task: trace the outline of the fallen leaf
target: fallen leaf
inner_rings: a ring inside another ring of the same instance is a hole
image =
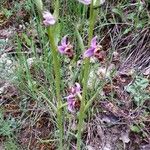
[[[103,150],[112,150],[111,146],[108,142],[103,148]]]
[[[147,75],[145,76],[150,75],[150,66],[144,69],[146,70],[143,71],[143,75]]]
[[[122,132],[121,135],[120,140],[124,141],[122,142],[125,143],[129,143],[130,141],[129,137],[129,133],[127,132]]]
[[[87,147],[87,150],[94,150],[96,149],[91,146],[89,144]]]
[[[103,108],[104,108],[115,115],[117,117],[125,117],[128,115],[126,113],[117,106],[114,104],[108,101],[104,101],[106,102],[101,102]]]
[[[150,150],[150,144],[146,144],[148,145],[144,145],[140,147],[140,150]]]

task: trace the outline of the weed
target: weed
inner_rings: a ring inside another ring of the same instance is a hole
[[[149,84],[149,80],[148,79],[141,76],[136,76],[135,79],[135,81],[131,84],[126,87],[127,92],[131,93],[132,97],[133,95],[134,102],[135,102],[137,106],[139,106],[143,105],[143,104],[145,101],[150,99],[150,95],[149,94],[147,90],[146,92],[146,88]]]
[[[14,134],[14,130],[15,130],[17,126],[16,121],[12,118],[9,119],[9,118],[6,119],[8,120],[4,119],[3,112],[4,111],[0,110],[0,135],[6,138],[6,140],[4,142],[4,146],[6,150],[17,150],[19,149],[16,142],[15,143]]]

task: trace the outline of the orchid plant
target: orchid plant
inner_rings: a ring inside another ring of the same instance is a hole
[[[47,28],[49,40],[51,48],[53,60],[54,69],[55,77],[56,96],[57,102],[57,122],[59,130],[59,139],[60,143],[59,145],[59,149],[62,149],[63,145],[63,130],[62,109],[61,110],[62,103],[62,99],[60,95],[60,85],[61,81],[60,72],[60,64],[57,52],[58,50],[58,48],[55,42],[55,39],[52,31],[51,28],[52,24],[54,26],[56,23],[56,19],[50,12],[46,11],[47,12],[43,12],[43,23]],[[56,7],[57,9],[59,8],[57,7]],[[58,13],[58,10],[57,11]]]
[[[85,5],[91,5],[90,9],[89,28],[89,41],[88,45],[89,48],[83,52],[83,60],[85,65],[83,65],[84,69],[84,73],[82,87],[83,87],[81,90],[81,86],[80,84],[76,82],[70,89],[68,94],[65,98],[67,102],[67,108],[70,113],[74,114],[77,110],[76,109],[76,105],[78,101],[80,105],[79,108],[79,113],[78,118],[79,122],[78,123],[77,144],[77,150],[81,150],[81,130],[83,126],[84,117],[84,113],[86,102],[87,85],[89,69],[90,67],[90,63],[89,58],[93,57],[97,58],[101,62],[105,55],[105,53],[102,49],[102,47],[97,41],[97,36],[93,36],[94,23],[96,19],[96,13],[93,8],[93,0],[77,0],[81,3]],[[55,24],[57,24],[56,18],[49,12],[44,10],[43,15],[43,23],[48,30],[48,34],[53,58],[53,62],[55,74],[56,97],[57,101],[57,120],[60,136],[60,144],[59,149],[63,149],[63,119],[62,121],[63,115],[62,111],[63,102],[61,97],[60,88],[61,82],[60,69],[60,65],[59,54],[69,57],[71,59],[73,58],[75,54],[73,50],[73,45],[69,42],[68,37],[68,35],[65,35],[61,40],[59,45],[56,44],[55,40],[55,36],[51,29],[51,26],[55,26]],[[57,13],[59,9],[57,4],[57,6]],[[57,3],[58,5],[58,0]]]

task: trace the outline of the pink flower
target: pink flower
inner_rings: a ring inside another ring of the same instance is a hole
[[[63,37],[61,41],[61,45],[58,46],[58,49],[61,54],[65,54],[66,55],[70,58],[73,58],[73,54],[74,56],[73,51],[73,47],[70,43],[70,42],[67,41],[67,35]]]
[[[91,0],[77,0],[80,2],[86,5],[87,5],[91,4]]]
[[[44,11],[43,14],[44,21],[43,22],[45,26],[55,25],[54,24],[56,23],[56,19],[55,18],[50,12],[46,11]]]
[[[84,58],[89,58],[93,56],[95,57],[100,61],[102,61],[104,58],[106,54],[105,55],[105,51],[102,51],[102,46],[98,44],[97,43],[97,36],[95,36],[91,41],[91,43],[90,48],[85,51],[83,55]]]
[[[72,87],[71,88],[70,90],[71,94],[76,95],[77,93],[81,93],[81,87],[79,83],[74,83],[76,84]]]
[[[78,100],[77,95],[81,93],[81,87],[79,83],[74,83],[76,84],[72,87],[71,88],[69,93],[70,95],[66,97],[67,101],[68,109],[70,112],[75,112],[77,107],[80,107],[80,101]],[[78,103],[79,105],[79,106],[77,105]]]
[[[75,104],[76,100],[74,95],[71,95],[67,96],[67,103],[68,107],[67,107],[70,112],[75,112]]]

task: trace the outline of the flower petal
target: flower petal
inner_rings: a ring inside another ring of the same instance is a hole
[[[67,46],[67,35],[66,35],[62,38],[61,43],[62,46]]]
[[[81,92],[81,88],[80,84],[76,82],[75,85],[75,89],[76,93],[80,93]]]
[[[74,112],[75,100],[75,96],[74,95],[70,95],[66,97],[67,99],[67,101],[68,107],[67,107],[70,112]]]
[[[45,26],[54,25],[55,24],[55,20],[53,19],[49,20],[44,20],[43,22]]]
[[[91,0],[77,0],[80,2],[86,5],[87,5],[91,4]]]
[[[43,14],[44,21],[43,22],[45,26],[54,25],[56,21],[55,17],[49,12],[48,11],[44,11]]]
[[[58,51],[62,54],[66,53],[65,52],[65,47],[63,46],[58,46]]]
[[[94,55],[94,48],[90,48],[84,52],[83,57],[85,58],[90,57]]]
[[[67,102],[72,102],[75,98],[75,96],[71,94],[69,96],[65,97],[67,100]]]
[[[50,15],[51,17],[51,13],[47,11],[44,11],[43,14],[43,18],[45,19],[49,18]]]
[[[96,48],[97,44],[97,37],[96,35],[93,39],[92,37],[91,43],[91,47]]]
[[[71,103],[67,105],[69,106],[67,107],[69,111],[73,113],[74,111],[75,113],[73,105]]]

